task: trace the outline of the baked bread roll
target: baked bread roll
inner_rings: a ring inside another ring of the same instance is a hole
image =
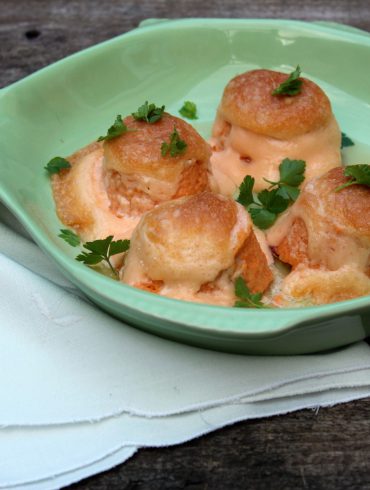
[[[104,142],[104,163],[106,188],[111,204],[112,211],[119,216],[130,215],[139,215],[160,203],[176,198],[201,192],[208,188],[208,165],[211,152],[209,146],[190,124],[165,112],[161,119],[153,124],[135,120],[132,116],[125,118],[124,122],[131,131],[125,133],[118,137]],[[175,156],[168,154],[162,156],[161,147],[163,142],[168,142],[175,128],[179,136],[187,145],[185,150]]]
[[[60,172],[52,177],[52,188],[58,216],[63,223],[77,231],[84,241],[102,238],[112,235],[116,238],[130,238],[133,230],[144,212],[161,202],[186,195],[201,192],[208,188],[208,168],[210,149],[208,145],[192,126],[180,119],[165,113],[159,121],[153,124],[135,120],[130,116],[125,119],[125,123],[132,130],[113,139],[91,144],[67,158],[72,168]],[[174,127],[186,145],[186,150],[175,156],[161,154],[161,146],[163,142],[169,142]]]
[[[306,184],[298,199],[283,218],[277,222],[267,234],[268,243],[273,246],[279,259],[293,266],[293,273],[289,274],[283,284],[283,292],[295,298],[311,297],[318,304],[347,299],[370,293],[370,188],[362,185],[353,185],[335,192],[336,189],[348,180],[342,167],[338,167]]]
[[[331,109],[329,99],[321,89],[312,81],[302,78],[301,92],[294,96],[272,95],[273,91],[289,77],[285,74],[275,71],[259,69],[247,72],[233,78],[226,86],[218,110],[212,133],[212,144],[214,151],[211,159],[215,185],[224,194],[231,195],[248,174],[255,178],[255,191],[268,187],[263,178],[273,181],[279,180],[278,166],[284,158],[306,160],[306,178],[309,180],[341,164],[340,146],[341,142],[341,134]]]
[[[121,273],[121,280],[127,284],[166,296],[186,300],[224,305],[233,305],[235,300],[233,283],[236,276],[242,275],[252,292],[265,292],[272,280],[272,274],[265,255],[255,237],[249,215],[242,206],[231,199],[208,192],[197,195],[185,197],[159,205],[144,215],[132,236],[130,249]]]
[[[71,165],[71,169],[63,170],[52,176],[52,188],[57,214],[62,223],[68,227],[73,228],[80,236],[83,241],[88,241],[106,237],[113,234],[117,238],[129,238],[139,220],[139,216],[128,216],[120,218],[111,211],[110,204],[104,182],[103,158],[104,154],[102,143],[92,143],[67,158]]]
[[[281,292],[274,299],[275,306],[283,307],[319,305],[352,299],[370,294],[370,281],[369,276],[357,269],[350,266],[344,266],[334,271],[319,269],[313,269],[299,266],[285,278],[281,285]]]

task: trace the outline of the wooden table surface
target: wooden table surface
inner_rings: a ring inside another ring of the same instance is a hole
[[[242,422],[193,441],[175,447],[156,449],[143,449],[125,464],[71,486],[75,490],[97,489],[122,490],[155,490],[178,489],[196,490],[281,489],[370,489],[370,399],[329,408],[318,411],[306,410],[267,419]],[[237,0],[228,2],[224,0],[176,0],[109,1],[97,0],[17,0],[0,0],[0,87],[5,86],[65,56],[134,28],[145,18],[213,17],[258,18],[287,18],[341,22],[370,31],[370,0],[310,0],[303,2],[292,0]]]

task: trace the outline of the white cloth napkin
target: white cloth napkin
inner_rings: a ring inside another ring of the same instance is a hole
[[[107,469],[131,457],[139,446],[165,446],[180,443],[239,420],[268,416],[305,408],[314,408],[370,396],[370,348],[364,341],[326,354],[282,357],[266,357],[231,355],[194,348],[158,338],[126,325],[110,317],[95,307],[66,280],[28,237],[9,212],[0,206],[0,316],[1,320],[0,375],[1,398],[0,409],[0,488],[33,489],[55,489]]]

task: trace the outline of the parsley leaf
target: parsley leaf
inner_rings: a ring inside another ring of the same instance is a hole
[[[341,135],[341,149],[345,148],[346,147],[354,146],[354,143],[351,138],[346,135],[346,134],[342,132]]]
[[[104,239],[99,239],[91,242],[87,242],[82,246],[88,251],[84,251],[76,257],[76,260],[82,262],[87,265],[95,265],[103,261],[105,261],[115,276],[118,277],[117,271],[113,267],[110,261],[111,256],[125,252],[129,249],[130,244],[130,240],[121,240],[113,241],[113,236],[111,235]]]
[[[266,229],[272,226],[276,220],[277,218],[277,214],[269,211],[262,207],[260,208],[251,208],[248,210],[251,216],[253,223],[260,229]]]
[[[305,165],[305,161],[301,160],[292,160],[285,158],[281,163],[279,167],[280,177],[280,184],[285,185],[285,184],[291,186],[295,187],[300,185],[304,180]]]
[[[169,152],[171,157],[174,157],[181,154],[185,151],[187,147],[187,143],[183,140],[180,139],[180,136],[175,126],[174,129],[170,136],[170,141],[168,144],[167,142],[163,142],[161,146],[161,153],[163,157],[167,155]]]
[[[112,241],[110,245],[109,252],[109,256],[115,255],[121,253],[128,251],[130,246],[130,240],[127,239],[123,240]]]
[[[59,173],[60,170],[65,169],[71,168],[71,164],[65,159],[57,156],[51,159],[44,168],[50,175]]]
[[[346,166],[344,170],[344,175],[351,178],[350,180],[336,188],[335,193],[345,188],[356,184],[361,185],[365,185],[370,187],[370,165],[364,164],[354,165]]]
[[[238,202],[247,208],[250,204],[254,203],[253,193],[252,192],[255,181],[255,180],[252,176],[247,175],[244,179],[239,188],[239,195],[237,199],[237,203]]]
[[[192,120],[197,119],[198,119],[197,113],[197,109],[196,104],[190,101],[185,101],[182,107],[180,108],[179,113],[184,117]]]
[[[283,197],[292,201],[295,201],[299,195],[300,191],[297,187],[304,181],[305,161],[301,160],[293,160],[286,158],[281,162],[279,168],[280,178],[278,182],[274,182],[264,179],[267,182],[271,184],[270,189],[278,185],[279,194]]]
[[[277,189],[269,190],[265,189],[258,193],[257,196],[262,205],[270,212],[278,214],[286,210],[289,205],[289,200],[285,197],[280,194],[280,188],[275,188]]]
[[[142,106],[140,106],[136,112],[132,113],[132,116],[137,120],[142,120],[148,123],[152,124],[158,121],[162,118],[163,113],[165,109],[165,106],[158,107],[153,103],[149,104],[146,100]]]
[[[287,185],[282,185],[279,190],[279,194],[286,199],[287,199],[292,202],[294,202],[298,197],[300,193],[300,189],[297,187],[295,187]]]
[[[254,293],[256,294],[251,293],[243,278],[240,276],[235,280],[234,288],[235,296],[239,298],[234,305],[235,307],[244,308],[269,308],[261,301],[262,297],[262,293]]]
[[[296,95],[300,93],[303,81],[299,79],[301,74],[301,70],[299,65],[297,65],[296,69],[292,72],[286,80],[280,84],[277,88],[273,90],[272,95],[276,96],[281,95],[285,95],[292,96]]]
[[[110,140],[115,138],[129,131],[128,127],[125,124],[122,119],[122,115],[117,115],[115,121],[112,126],[108,129],[107,134],[104,136],[100,136],[97,141]]]
[[[280,163],[279,168],[280,178],[278,182],[274,182],[264,179],[267,182],[271,184],[269,188],[261,191],[257,194],[258,201],[255,201],[253,195],[254,178],[248,175],[244,179],[239,188],[239,194],[237,201],[248,209],[254,224],[261,229],[268,229],[276,220],[278,215],[287,209],[290,204],[296,200],[299,195],[300,191],[297,187],[304,181],[305,162],[302,160],[291,160],[287,158]]]
[[[80,238],[74,231],[67,229],[61,229],[59,235],[57,236],[61,238],[64,240],[70,245],[74,247],[78,246],[80,243]]]

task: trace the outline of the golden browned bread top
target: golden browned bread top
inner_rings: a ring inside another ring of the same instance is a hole
[[[93,142],[67,157],[68,162],[71,164],[71,168],[62,170],[58,173],[53,175],[51,180],[54,199],[57,213],[59,218],[65,225],[70,226],[82,233],[93,227],[94,223],[92,204],[87,202],[86,195],[83,191],[87,186],[90,179],[90,168],[92,174],[93,168],[93,162],[86,167],[83,163],[83,159],[95,152],[102,160],[102,143]],[[92,195],[88,199],[93,199]]]
[[[317,129],[327,124],[332,116],[331,106],[328,98],[321,88],[311,81],[301,77],[303,82],[301,92],[295,96],[272,95],[273,90],[288,78],[288,74],[264,69],[258,69],[241,74],[232,79],[225,88],[219,109],[219,114],[228,122],[259,134],[279,139],[289,139]]]
[[[310,182],[307,186],[307,192],[303,191],[301,196],[303,201],[307,199],[307,204],[312,203],[312,193],[316,195],[318,201],[321,201],[328,218],[338,227],[345,226],[352,228],[355,234],[370,237],[370,188],[363,185],[353,185],[336,192],[335,189],[349,180],[344,174],[345,167],[336,167],[317,179]]]
[[[205,192],[188,198],[178,199],[163,205],[159,206],[148,214],[146,218],[146,225],[148,232],[150,229],[150,238],[154,242],[172,245],[176,241],[176,247],[181,245],[182,239],[191,240],[201,234],[206,237],[212,243],[214,247],[220,247],[228,246],[231,232],[236,222],[236,206],[234,201],[209,192]]]
[[[160,120],[152,124],[142,121],[137,121],[131,116],[125,117],[124,122],[132,131],[127,132],[118,137],[104,142],[105,160],[106,168],[122,173],[129,174],[140,173],[161,179],[165,179],[178,171],[179,166],[198,162],[207,163],[211,153],[208,145],[192,126],[181,119],[164,112]],[[185,141],[187,145],[185,151],[173,157],[168,154],[162,157],[161,148],[163,142],[169,143],[171,135],[175,128],[181,140]]]
[[[210,192],[205,193],[185,197],[164,203],[145,214],[139,224],[133,236],[129,255],[127,260],[129,265],[131,254],[137,254],[139,262],[143,265],[146,276],[153,280],[162,280],[167,284],[177,282],[190,285],[197,291],[202,284],[215,280],[219,273],[233,266],[235,255],[252,229],[251,222],[248,213],[233,200]]]

